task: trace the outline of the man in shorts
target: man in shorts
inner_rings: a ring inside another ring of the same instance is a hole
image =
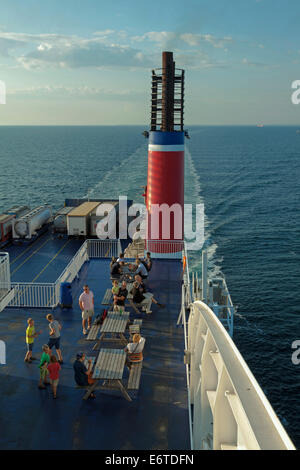
[[[60,332],[62,327],[61,326],[57,320],[55,320],[52,314],[48,314],[46,317],[49,323],[49,339],[48,344],[50,351],[51,351],[53,347],[55,347],[58,358],[58,360],[59,364],[63,364],[62,353],[61,354],[60,343]]]
[[[83,289],[83,293],[80,295],[79,300],[79,305],[82,312],[82,320],[83,334],[86,335],[88,330],[91,328],[91,323],[94,312],[94,295],[92,291],[90,290],[88,285],[84,285]],[[86,329],[86,321],[88,321],[87,331]]]
[[[36,359],[32,356],[32,352],[35,338],[40,334],[41,334],[41,330],[40,332],[36,332],[35,330],[34,321],[31,317],[27,321],[28,326],[26,330],[26,336],[27,352],[25,356],[24,361],[25,362],[31,363],[31,362]]]

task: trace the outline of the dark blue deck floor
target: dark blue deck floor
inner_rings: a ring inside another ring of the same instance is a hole
[[[55,282],[56,280],[80,247],[83,241],[63,238],[58,238],[58,236],[46,232],[43,236],[39,237],[34,243],[26,246],[19,246],[11,245],[4,250],[9,253],[10,257],[11,280],[14,282]]]
[[[117,392],[96,391],[96,400],[82,401],[83,391],[75,388],[72,365],[77,351],[91,352],[93,343],[85,341],[82,335],[81,320],[78,299],[83,284],[87,282],[95,294],[95,309],[98,314],[103,307],[101,301],[106,288],[110,287],[108,260],[93,260],[83,266],[79,281],[74,281],[72,288],[74,304],[71,310],[57,308],[54,315],[62,324],[62,349],[64,357],[57,400],[53,400],[48,389],[41,391],[37,388],[39,372],[36,362],[24,364],[26,319],[30,316],[35,319],[37,330],[42,329],[44,333],[36,340],[34,355],[39,358],[41,346],[48,340],[48,323],[45,317],[47,310],[5,309],[0,315],[0,339],[6,341],[7,353],[7,366],[0,365],[0,449],[105,449],[109,450],[126,449],[189,449],[189,436],[185,368],[183,362],[183,331],[176,323],[180,308],[181,286],[181,263],[174,261],[155,261],[148,283],[149,288],[161,302],[166,304],[166,308],[161,310],[154,306],[152,315],[144,315],[142,333],[146,341],[140,390],[132,402],[128,402]]]

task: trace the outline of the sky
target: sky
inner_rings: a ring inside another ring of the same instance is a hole
[[[177,68],[185,68],[185,125],[222,125],[241,124],[300,125],[300,105],[291,104],[292,83],[300,78],[300,39],[299,28],[300,0],[112,0],[52,0],[47,2],[39,0],[0,0],[0,80],[6,86],[6,105],[0,104],[0,125],[150,125],[151,69],[161,67],[161,51],[166,50],[173,51]]]

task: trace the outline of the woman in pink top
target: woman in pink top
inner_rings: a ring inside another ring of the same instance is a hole
[[[54,399],[56,399],[57,388],[59,380],[59,372],[61,368],[61,367],[57,360],[56,356],[52,355],[50,358],[50,362],[47,368],[49,372],[49,376]]]

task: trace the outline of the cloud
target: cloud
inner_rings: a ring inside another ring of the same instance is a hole
[[[116,90],[93,87],[87,86],[71,87],[60,85],[45,85],[41,86],[34,86],[25,88],[13,89],[8,90],[7,95],[35,98],[44,97],[53,98],[54,95],[56,99],[72,97],[86,99],[93,99],[97,98],[103,100],[131,101],[145,94],[136,90],[130,90],[126,89]]]
[[[96,39],[71,42],[68,44],[57,45],[55,44],[41,43],[36,50],[30,52],[17,58],[18,62],[26,68],[31,68],[44,67],[50,65],[66,68],[91,67],[103,68],[101,67],[124,67],[128,68],[135,67],[151,67],[153,64],[150,58],[144,55],[140,50],[129,47],[116,44],[107,45]]]
[[[119,44],[113,41],[113,36],[120,37],[123,42],[126,36],[124,31],[116,32],[113,30],[106,30],[102,31],[97,31],[89,38],[84,38],[72,35],[46,34],[6,33],[0,32],[0,54],[4,56],[10,56],[15,58],[19,64],[26,68],[35,68],[48,66],[67,67],[73,68],[80,67],[101,67],[105,66],[136,67],[148,67],[153,65],[150,57],[143,54],[141,50],[129,46],[125,44]],[[20,48],[24,48],[29,51],[21,55],[17,52]]]
[[[44,41],[57,43],[59,42],[68,40],[69,36],[54,34],[30,34],[24,33],[4,32],[0,32],[0,53],[2,53],[4,49],[6,52],[14,50],[19,48],[24,47],[28,44],[38,42],[42,42]]]
[[[223,37],[219,38],[210,34],[203,34],[183,33],[167,31],[162,31],[160,32],[154,31],[148,32],[140,36],[136,36],[132,38],[135,41],[140,42],[144,41],[148,41],[156,43],[161,47],[176,47],[180,44],[185,44],[189,46],[196,47],[201,45],[208,44],[216,48],[220,48],[224,49],[233,42],[232,37],[228,36]]]
[[[34,69],[50,67],[57,68],[69,68],[74,69],[82,67],[105,68],[152,68],[160,65],[160,54],[157,49],[149,51],[145,43],[150,42],[155,43],[160,49],[169,48],[176,51],[176,60],[179,66],[187,65],[196,68],[224,67],[224,63],[212,60],[203,51],[203,45],[205,44],[217,49],[222,49],[227,52],[227,46],[234,41],[229,35],[219,38],[210,34],[179,33],[170,31],[151,31],[139,36],[129,36],[125,30],[117,31],[110,29],[96,31],[88,38],[73,35],[53,34],[34,34],[7,32],[0,32],[0,54],[14,58],[18,64],[27,69]],[[20,53],[20,49],[24,49],[24,53]]]

